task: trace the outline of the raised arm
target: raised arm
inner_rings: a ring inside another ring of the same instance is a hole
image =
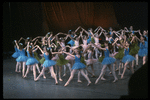
[[[36,40],[38,38],[43,38],[45,36],[39,36],[35,37],[32,41],[32,42]]]
[[[76,33],[79,29],[80,28],[82,27],[80,25],[74,32]]]
[[[27,39],[25,39],[22,37],[21,37],[18,42],[19,43],[22,39],[25,40]]]
[[[16,43],[17,49],[19,49],[19,46],[16,40],[13,41]]]
[[[38,45],[34,46],[36,47],[40,50],[43,55],[44,53],[44,52]]]

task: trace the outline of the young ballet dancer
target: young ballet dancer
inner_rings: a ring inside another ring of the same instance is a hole
[[[95,84],[97,84],[99,80],[103,75],[105,72],[107,66],[108,66],[114,77],[114,81],[112,82],[116,82],[118,79],[116,76],[114,69],[113,71],[114,66],[112,69],[111,63],[112,64],[117,60],[111,57],[109,57],[109,52],[108,41],[106,41],[104,42],[105,48],[98,47],[97,45],[93,44],[91,44],[99,49],[104,50],[105,57],[102,62],[101,65],[102,63],[103,67],[99,76],[95,82]]]
[[[87,86],[88,86],[92,83],[91,82],[87,75],[85,74],[83,69],[86,67],[83,63],[80,62],[81,58],[80,51],[77,49],[75,49],[75,55],[73,55],[67,52],[64,51],[62,52],[73,57],[74,59],[75,57],[75,62],[73,66],[72,67],[71,75],[70,76],[68,80],[65,84],[64,86],[70,85],[69,84],[70,82],[73,78],[76,71],[79,70],[84,77],[85,77],[88,82]]]
[[[33,71],[34,81],[36,78],[36,64],[40,63],[39,62],[38,60],[34,58],[34,53],[32,53],[36,51],[34,50],[32,50],[32,46],[29,45],[29,43],[28,41],[27,48],[27,52],[28,58],[26,64],[27,65],[27,69],[25,75],[22,77],[26,78],[28,73],[29,73],[29,69],[32,65],[33,67]]]
[[[145,64],[147,55],[148,53],[148,42],[146,41],[146,37],[142,36],[141,35],[140,40],[136,35],[135,38],[137,38],[138,41],[140,41],[140,48],[138,52],[138,55],[141,57],[143,57],[143,66]]]
[[[53,65],[57,64],[56,63],[55,61],[51,60],[52,56],[52,54],[60,54],[63,52],[54,52],[50,51],[50,48],[46,46],[45,46],[43,51],[38,45],[35,46],[39,48],[39,49],[42,53],[43,55],[44,53],[45,60],[43,64],[43,68],[41,72],[37,78],[36,77],[35,81],[39,80],[39,78],[43,75],[46,68],[49,68],[51,73],[52,78],[56,79],[55,80],[55,84],[57,85],[58,83],[56,75],[54,72]]]
[[[14,44],[16,40],[13,41],[15,51],[12,55],[12,57],[17,59],[19,56],[19,50],[18,50],[16,45]],[[15,72],[20,72],[21,72],[21,64],[22,63],[18,62],[17,61],[16,66]],[[19,71],[18,70],[18,65],[19,67]]]
[[[95,77],[95,73],[93,65],[95,63],[99,60],[97,59],[95,59],[93,58],[94,48],[90,46],[83,52],[84,54],[87,50],[88,58],[89,59],[85,60],[87,66],[91,66],[92,72],[91,74],[93,75],[90,77]],[[88,69],[87,70],[89,73]]]
[[[21,43],[19,43],[19,46],[16,40],[15,41],[16,45],[19,52],[19,57],[15,60],[18,62],[23,63],[22,77],[24,77],[25,69],[25,65],[28,58],[25,54],[25,50],[27,46],[23,48],[23,44]]]

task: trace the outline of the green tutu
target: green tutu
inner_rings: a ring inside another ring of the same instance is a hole
[[[131,46],[131,48],[129,54],[133,56],[135,56],[138,52],[140,48],[138,45],[138,43],[133,43]]]
[[[95,43],[95,42],[94,38],[91,38],[91,42],[94,43]]]
[[[34,58],[38,60],[39,61],[40,61],[40,57],[39,59],[38,54],[37,52],[34,52]]]
[[[119,47],[119,49],[118,53],[114,56],[116,59],[120,59],[121,60],[124,56],[124,48]]]
[[[81,56],[81,58],[80,62],[86,65],[86,63],[83,56]]]
[[[99,57],[98,61],[101,62],[102,62],[105,57],[106,56],[102,56],[100,57]]]
[[[43,64],[45,60],[44,56],[43,58],[38,61],[42,64]]]
[[[69,61],[65,59],[63,55],[60,55],[59,58],[58,60],[57,58],[56,65],[61,66],[67,64]]]

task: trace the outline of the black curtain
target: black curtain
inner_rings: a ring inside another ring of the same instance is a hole
[[[148,29],[148,2],[113,2],[113,5],[117,20],[118,23],[122,28],[126,26],[126,27],[130,28],[128,27],[133,26],[133,29],[142,29],[140,30]]]

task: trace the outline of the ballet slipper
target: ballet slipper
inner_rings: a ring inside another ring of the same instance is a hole
[[[112,72],[108,73],[111,74],[112,74]]]
[[[118,68],[114,71],[118,71],[119,69]]]
[[[90,82],[86,85],[89,86],[90,86],[91,82]]]
[[[59,81],[63,81],[60,77],[59,80]]]
[[[46,79],[46,76],[43,76],[44,79]]]
[[[58,85],[58,82],[56,82],[55,85]]]
[[[82,83],[82,81],[80,80],[76,81],[79,83]]]
[[[118,73],[118,75],[123,75],[120,73]]]
[[[39,78],[37,78],[33,80],[35,81],[35,82],[39,80]]]
[[[123,79],[123,75],[121,73],[121,79]]]
[[[101,77],[101,80],[105,81],[106,79],[103,77]]]
[[[70,84],[68,83],[67,82],[64,86],[66,87],[66,86]]]
[[[65,77],[67,75],[65,74],[62,76]]]
[[[95,82],[95,84],[97,84],[99,80],[97,79]]]
[[[117,78],[112,82],[115,83],[118,79]]]

